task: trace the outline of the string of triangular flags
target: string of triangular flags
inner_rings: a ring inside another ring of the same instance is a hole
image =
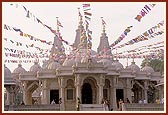
[[[19,32],[20,36],[27,37],[31,40],[37,41],[41,41],[39,42],[44,43],[48,45],[53,45],[52,42],[53,41],[49,41],[38,39],[40,38],[35,37],[32,35],[26,33],[22,31],[22,29],[14,27],[12,27],[6,24],[4,24],[4,29],[12,31],[14,30],[15,32]]]
[[[50,56],[47,54],[38,54],[34,53],[24,52],[23,54],[15,53],[5,53],[5,57],[10,57],[22,59],[20,58],[29,58],[27,59],[32,58],[47,58]],[[14,51],[16,51],[15,49]]]
[[[162,51],[163,53],[163,49],[153,49],[155,50],[150,50],[141,52],[137,52],[133,51],[133,53],[130,53],[130,52],[126,54],[119,53],[113,54],[113,57],[114,58],[143,58],[148,57],[156,59],[157,58],[161,58],[164,56],[161,54],[155,52],[160,52]],[[12,49],[6,48],[4,49],[8,50],[7,49],[11,51],[12,50],[14,50],[12,51],[16,53],[6,53],[5,54],[6,58],[7,57],[11,56],[12,57],[18,58],[23,60],[23,58],[29,58],[27,59],[34,58],[48,58],[49,56],[48,54],[44,55],[37,55],[37,53],[33,53],[22,51]],[[105,56],[103,55],[95,55],[91,57],[97,58],[101,58]],[[74,58],[77,56],[73,55],[68,55],[69,59],[70,57],[74,57]],[[106,58],[108,58],[112,57],[112,56],[108,55],[106,55]],[[57,55],[57,58],[59,58],[59,59],[63,57],[59,57]],[[8,61],[8,63],[11,62],[11,63],[14,61]],[[16,51],[17,51],[19,52],[17,54]],[[144,54],[147,53],[149,54]]]
[[[165,50],[161,49],[156,49],[154,50],[150,50],[141,52],[137,52],[136,54],[136,52],[132,53],[122,54],[114,54],[113,56],[116,58],[143,58],[148,57],[149,59],[149,57],[153,59],[157,59],[155,58],[159,59],[163,59],[164,54],[159,52],[163,52]]]
[[[36,21],[41,24],[45,27],[46,27],[53,33],[57,32],[56,31],[46,24],[44,23],[38,18],[28,9],[23,5],[15,4],[9,4],[12,6],[18,6],[16,7],[17,9],[19,5],[20,6],[23,8],[26,14],[25,16],[28,18],[33,18],[34,22],[36,22]]]
[[[48,54],[44,55],[40,54],[39,55],[35,54],[37,55],[31,54],[27,55],[29,54],[25,55],[25,54],[11,53],[5,53],[5,57],[10,57],[22,59],[20,58],[29,58],[27,59],[32,58],[48,58],[50,56]]]
[[[117,55],[113,56],[113,58],[117,58],[121,59],[124,58],[122,59],[127,58],[140,58],[140,59],[144,58],[157,59],[163,59],[163,55],[162,55],[158,53],[159,54],[154,53],[144,54],[143,53],[140,55],[133,54],[123,55]],[[159,51],[161,50],[156,50]],[[156,52],[156,51],[155,50],[155,52]]]
[[[51,28],[51,27],[44,23],[38,18],[34,15],[33,14],[30,10],[25,7],[26,6],[21,5],[22,8],[23,6],[23,8],[26,13],[26,17],[29,18],[33,18],[34,20],[35,21],[36,21],[41,24],[45,27],[49,29],[52,33],[56,35],[56,34],[59,35],[55,32],[57,31]],[[66,45],[70,45],[71,46],[68,41],[67,41],[61,38],[63,37],[59,36],[58,36],[62,42],[66,44]],[[57,19],[57,24],[59,27],[63,27],[60,21]],[[15,4],[11,4],[9,5],[16,6],[14,5],[19,6],[18,4],[13,5]],[[42,39],[41,41],[45,43],[44,39],[43,41]],[[48,42],[46,43],[50,44],[52,43]],[[17,6],[16,8],[18,8]]]
[[[91,36],[92,32],[93,31],[89,30],[89,26],[91,19],[92,13],[90,12],[91,10],[90,4],[81,4],[83,5],[83,9],[85,20],[85,28],[87,33],[88,39],[88,49],[91,49],[92,45],[92,41],[91,43],[92,37]],[[80,15],[80,12],[79,13]]]
[[[38,53],[28,52],[24,50],[18,50],[10,48],[4,48],[5,52],[5,57],[10,57],[22,59],[20,58],[29,58],[27,59],[32,58],[38,58],[36,59],[43,58],[49,58],[50,55],[50,58],[55,59],[64,59],[65,57],[63,55],[55,54],[51,56],[48,52],[45,52],[41,54],[42,53]],[[59,52],[60,54],[60,51]]]
[[[150,5],[145,5],[143,9],[141,11],[139,15],[137,15],[135,19],[136,19],[140,22],[142,17],[144,17],[147,13],[148,12],[152,9],[150,8],[152,8],[157,4],[148,4]],[[124,39],[131,30],[129,29],[133,27],[134,26],[130,26],[128,27],[127,27],[118,39],[114,41],[115,42],[111,44],[110,47],[112,47],[112,48]],[[150,7],[149,8],[149,6],[150,6]]]
[[[148,4],[150,5],[145,5],[138,15],[135,17],[136,20],[140,22],[142,18],[146,16],[150,11],[151,11],[152,7],[153,9],[156,4]]]
[[[4,60],[4,63],[32,63],[36,62],[36,60],[32,60],[26,59],[22,60],[12,59],[8,59]],[[43,60],[38,60],[38,62],[43,62]]]
[[[112,47],[112,48],[124,39],[131,30],[130,29],[134,26],[128,26],[117,40],[113,41],[115,42],[111,44],[110,47]]]
[[[120,54],[129,53],[133,53],[137,52],[140,53],[140,51],[145,50],[149,50],[147,51],[152,52],[153,49],[161,49],[165,46],[163,44],[158,46],[148,45],[140,48],[132,49],[134,50],[129,50],[118,53],[113,53],[113,55]],[[151,46],[153,47],[148,47]]]
[[[38,55],[43,56],[41,55],[46,56],[48,55],[48,51],[47,49],[44,53],[40,54],[42,53],[30,52],[24,50],[20,50],[11,48],[6,48],[5,46],[4,51],[5,49],[5,53],[12,53],[20,55],[24,55],[28,57],[29,57],[29,56],[33,58],[33,56],[37,56]],[[7,55],[6,54],[6,56],[7,56]]]
[[[35,44],[29,44],[31,45],[26,44],[16,41],[6,38],[4,38],[5,41],[9,43],[8,41],[10,41],[10,43],[15,44],[17,46],[26,46],[26,48],[34,47],[35,48],[40,51],[41,55],[43,52],[48,52],[50,50],[48,49],[43,49],[34,45]]]
[[[160,28],[162,28],[160,27],[164,25],[164,21],[159,22],[156,26],[154,26],[148,30],[144,32],[144,33],[129,41],[128,42],[114,48],[112,49],[121,48],[127,45],[131,45],[135,43],[139,43],[138,42],[147,40],[151,38],[154,38],[156,36],[161,35],[165,32],[162,30],[159,31]]]

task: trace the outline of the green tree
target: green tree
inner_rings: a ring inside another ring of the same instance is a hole
[[[151,59],[149,60],[145,59],[142,61],[141,68],[145,67],[145,66],[148,61],[148,66],[151,66],[154,70],[156,72],[161,72],[161,75],[164,71],[164,61],[159,59]]]

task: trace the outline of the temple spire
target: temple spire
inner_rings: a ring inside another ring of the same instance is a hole
[[[82,16],[80,12],[80,8],[78,8],[79,18],[79,26],[82,26],[83,22]]]
[[[105,33],[105,25],[106,23],[103,19],[103,17],[101,17],[102,21],[102,33]]]
[[[59,24],[58,17],[56,17],[57,19],[57,33],[59,33],[59,27],[58,22]]]
[[[59,26],[62,27],[63,27],[61,23],[59,22],[58,17],[56,17],[57,19],[57,26],[56,33],[54,39],[53,46],[52,46],[49,58],[50,61],[52,61],[56,60],[60,62],[61,64],[62,62],[62,61],[65,56],[65,49],[61,40],[59,40],[63,38],[62,37],[60,33]],[[61,56],[62,60],[60,58]],[[61,48],[61,52],[60,50]]]
[[[80,12],[80,8],[78,8],[78,14],[79,22],[78,27],[76,31],[76,35],[75,40],[73,44],[73,48],[78,48],[80,43],[80,39],[82,34],[84,30],[83,21],[82,17],[83,17]]]
[[[86,31],[84,30],[81,36],[80,41],[80,45],[79,43],[80,48],[85,49],[87,49],[88,45],[87,40]]]
[[[108,38],[105,32],[105,27],[106,23],[103,18],[104,17],[101,17],[102,23],[102,31],[100,39],[100,41],[99,45],[97,49],[97,52],[102,54],[103,52],[104,54],[107,53],[105,54],[111,56],[112,55],[111,50],[109,44]],[[105,51],[107,52],[104,52],[104,50],[105,48],[106,50]]]

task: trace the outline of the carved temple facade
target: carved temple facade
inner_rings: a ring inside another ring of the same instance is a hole
[[[61,53],[54,47],[63,47],[62,43],[57,35],[55,36],[54,40],[54,44],[51,50],[51,54],[49,60],[43,63],[42,67],[36,62],[32,66],[28,72],[20,64],[14,71],[11,75],[14,79],[18,87],[14,91],[22,95],[21,101],[23,101],[25,105],[40,104],[51,104],[53,100],[56,104],[60,104],[60,109],[64,111],[75,111],[78,103],[77,101],[78,97],[81,104],[102,104],[102,99],[107,99],[109,102],[109,107],[117,111],[117,104],[120,98],[124,101],[128,98],[131,103],[138,103],[139,100],[145,100],[149,103],[153,103],[157,96],[158,97],[163,98],[164,93],[163,88],[164,90],[163,84],[157,86],[159,80],[164,78],[159,72],[155,72],[152,68],[147,65],[142,69],[139,68],[134,61],[130,65],[125,68],[123,66],[117,59],[115,61],[113,58],[105,57],[98,59],[94,56],[101,52],[105,48],[109,48],[109,44],[104,27],[100,38],[100,42],[98,47],[98,51],[96,52],[91,49],[88,49],[88,45],[87,41],[86,32],[82,24],[82,19],[81,17],[79,24],[76,34],[74,45],[78,50],[70,53],[71,56],[66,56],[65,58],[65,53]],[[8,105],[12,103],[16,104],[19,99],[16,95],[12,100],[16,100],[4,103]],[[63,55],[64,58],[61,60],[57,60],[53,58],[56,55]],[[111,51],[107,52],[102,53],[108,55],[112,56]],[[7,95],[7,99],[11,97]],[[88,56],[88,50],[90,54]],[[159,90],[160,87],[163,90]],[[10,94],[7,90],[7,94]]]

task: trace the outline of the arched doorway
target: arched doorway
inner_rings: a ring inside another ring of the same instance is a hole
[[[88,83],[84,83],[82,89],[82,104],[92,104],[92,89],[90,84]]]

